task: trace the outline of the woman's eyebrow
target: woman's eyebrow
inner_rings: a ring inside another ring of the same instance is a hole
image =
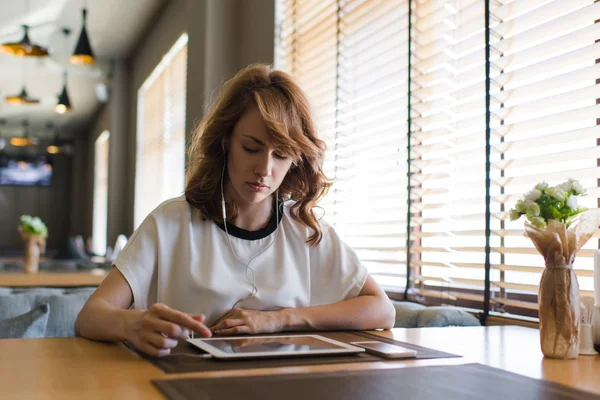
[[[262,146],[265,146],[265,143],[257,138],[251,135],[243,134],[242,136],[252,139],[253,141]]]

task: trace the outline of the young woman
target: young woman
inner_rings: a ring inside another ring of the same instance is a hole
[[[265,65],[253,65],[238,73],[227,85],[198,128],[189,150],[186,195],[165,202],[152,212],[134,233],[114,264],[113,269],[84,306],[75,323],[76,334],[92,339],[129,342],[149,355],[162,356],[193,331],[197,336],[252,334],[294,330],[361,330],[393,327],[395,311],[385,293],[368,273],[355,254],[339,237],[333,228],[313,214],[313,209],[331,185],[322,172],[325,144],[318,138],[306,97],[289,75]]]

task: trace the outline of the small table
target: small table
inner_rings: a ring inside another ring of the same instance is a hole
[[[4,272],[0,273],[0,287],[68,287],[91,286],[98,286],[106,276],[109,271],[99,268],[87,271],[77,272],[59,272],[41,271],[37,273],[26,274],[22,272]]]

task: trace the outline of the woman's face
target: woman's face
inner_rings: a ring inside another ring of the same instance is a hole
[[[237,202],[258,203],[269,197],[280,185],[291,166],[292,160],[288,157],[278,152],[270,146],[267,127],[257,107],[253,105],[241,117],[234,128],[228,148],[228,157],[227,161],[228,177],[227,192],[228,196],[233,197]]]

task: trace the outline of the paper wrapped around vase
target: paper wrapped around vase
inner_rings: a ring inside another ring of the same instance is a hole
[[[539,288],[538,306],[540,323],[540,336],[541,348],[544,356],[551,358],[568,359],[576,358],[579,351],[580,308],[579,299],[579,286],[573,267],[577,251],[591,238],[600,223],[600,210],[596,209],[580,214],[579,220],[568,228],[561,222],[554,220],[549,220],[546,228],[538,229],[527,223],[525,225],[525,235],[531,239],[539,253],[544,257],[546,267],[542,275]]]
[[[25,245],[24,252],[24,273],[37,273],[39,268],[40,253],[42,255],[45,251],[46,242],[46,238],[40,235],[34,235],[26,233],[21,231],[20,233]]]

